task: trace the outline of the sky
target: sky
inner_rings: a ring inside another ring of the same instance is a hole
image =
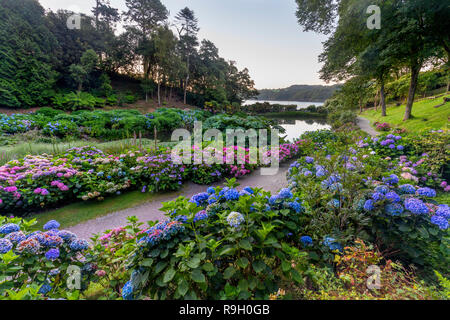
[[[173,21],[173,18],[179,10],[187,6],[194,11],[199,21],[200,27],[199,38],[211,40],[219,49],[220,55],[226,59],[235,61],[240,69],[247,67],[258,89],[269,88],[282,88],[297,84],[325,84],[319,77],[318,72],[321,66],[318,61],[318,56],[322,50],[322,42],[326,39],[324,35],[302,32],[302,28],[297,22],[295,14],[297,6],[294,0],[161,0],[170,12],[169,20]],[[92,0],[38,0],[44,8],[53,10],[64,9],[76,10],[83,13],[90,13],[96,1]],[[126,10],[125,0],[110,0],[112,6],[122,11]]]

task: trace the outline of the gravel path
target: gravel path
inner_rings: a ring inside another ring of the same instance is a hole
[[[378,133],[370,124],[369,120],[366,119],[358,116],[357,119],[357,123],[360,128],[364,131],[370,135],[374,137],[378,135]]]
[[[160,220],[165,220],[166,218],[163,213],[159,210],[164,202],[170,201],[182,195],[189,198],[195,194],[206,191],[206,186],[197,185],[190,182],[184,185],[182,189],[176,192],[166,193],[162,194],[155,200],[136,207],[116,212],[91,220],[79,224],[68,229],[76,234],[81,238],[89,239],[92,235],[111,229],[123,226],[127,223],[126,218],[130,216],[136,216],[142,222]],[[289,168],[289,164],[283,164],[276,175],[270,176],[262,176],[259,169],[247,176],[238,180],[239,185],[238,189],[240,190],[246,186],[259,187],[274,193],[287,186],[286,174]],[[213,185],[218,186],[224,182]]]

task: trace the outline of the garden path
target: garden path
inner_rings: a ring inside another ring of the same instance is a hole
[[[167,193],[163,194],[155,200],[136,207],[116,212],[91,220],[82,223],[67,229],[81,238],[88,239],[95,234],[111,229],[118,228],[127,224],[126,218],[130,216],[135,216],[142,222],[159,220],[161,221],[166,219],[163,212],[159,211],[163,202],[171,201],[182,195],[189,198],[198,193],[206,191],[207,186],[203,186],[188,182],[183,185],[182,189],[176,192]],[[289,163],[280,164],[280,168],[277,174],[272,176],[262,176],[259,169],[254,171],[253,173],[238,180],[239,185],[238,191],[246,186],[259,187],[274,193],[287,186],[286,174],[289,168]],[[213,186],[217,186],[224,183],[215,183]]]
[[[378,133],[370,124],[369,120],[366,119],[362,117],[358,116],[357,119],[357,123],[361,130],[365,131],[365,132],[374,137],[378,135]]]

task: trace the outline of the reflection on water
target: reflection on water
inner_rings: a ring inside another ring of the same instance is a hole
[[[320,119],[304,119],[300,120],[296,119],[273,119],[286,130],[285,137],[286,135],[286,140],[292,141],[299,138],[302,134],[308,131],[315,131],[327,129],[332,128],[327,124],[326,120]]]
[[[315,105],[316,107],[325,105],[324,104],[324,102],[315,102],[295,101],[282,101],[262,100],[247,100],[241,105],[249,105],[257,103],[264,103],[266,102],[270,104],[289,105],[297,105],[297,110],[300,110],[306,108],[311,105]]]

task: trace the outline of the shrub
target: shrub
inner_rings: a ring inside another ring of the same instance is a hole
[[[76,93],[72,92],[67,94],[60,94],[56,95],[53,99],[53,103],[54,107],[58,109],[76,111],[76,110],[85,109],[91,110],[98,106],[103,106],[104,104],[103,100],[99,99],[88,93],[84,92],[78,92]]]
[[[270,294],[278,289],[278,281],[282,276],[301,284],[302,278],[299,269],[305,265],[305,255],[284,242],[285,234],[282,232],[286,227],[283,221],[276,217],[298,215],[293,209],[267,209],[268,201],[260,190],[247,189],[248,192],[239,194],[234,188],[233,181],[225,188],[209,189],[210,194],[206,193],[194,196],[190,201],[182,197],[175,201],[164,204],[163,209],[172,220],[153,225],[139,239],[139,248],[131,255],[129,267],[133,270],[130,281],[123,287],[122,294],[125,299],[136,299],[143,296],[149,296],[154,299],[233,299],[268,298]],[[216,202],[208,206],[208,198],[216,198]],[[290,261],[300,261],[295,266]]]
[[[0,295],[7,299],[11,299],[19,293],[23,295],[30,295],[30,298],[37,298],[50,295],[54,297],[62,296],[67,298],[67,280],[70,275],[69,266],[75,266],[81,268],[83,277],[88,276],[89,267],[83,262],[85,253],[89,245],[87,241],[79,239],[73,233],[58,229],[60,224],[55,221],[49,221],[44,227],[44,231],[30,232],[31,227],[37,222],[35,220],[27,221],[17,218],[10,218],[0,217],[0,271],[3,277],[0,281]],[[29,286],[29,290],[25,289]]]
[[[57,121],[52,121],[47,123],[43,128],[43,133],[51,136],[55,136],[63,138],[63,137],[72,136],[77,136],[78,134],[78,126],[74,123],[68,120],[59,120]]]

